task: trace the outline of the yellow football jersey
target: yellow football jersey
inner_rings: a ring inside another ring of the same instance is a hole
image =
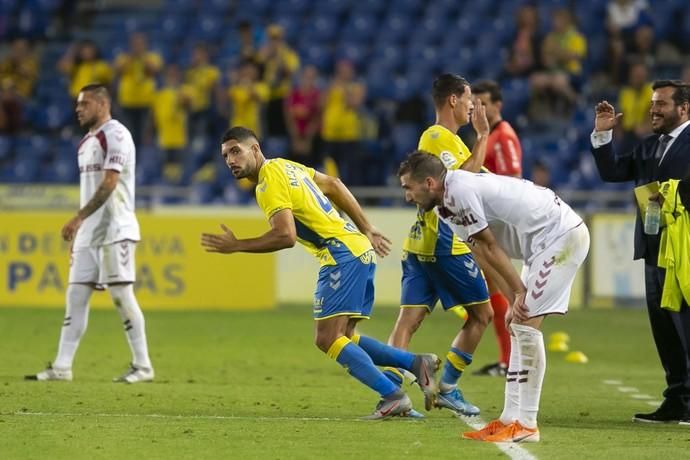
[[[280,158],[266,160],[260,171],[256,194],[257,203],[269,219],[277,212],[284,209],[292,209],[297,232],[297,239],[307,250],[318,258],[321,265],[334,265],[352,260],[373,249],[370,242],[353,224],[345,221],[313,180],[315,170],[306,166]]]
[[[425,212],[418,210],[417,219],[403,245],[404,250],[411,253],[428,256],[437,255],[460,255],[469,253],[470,249],[455,236],[450,228],[440,220],[434,211]],[[425,151],[439,157],[447,169],[458,169],[471,155],[470,151],[458,135],[438,124],[430,127],[425,130],[419,140],[418,149]]]

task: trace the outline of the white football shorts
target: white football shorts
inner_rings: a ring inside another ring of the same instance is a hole
[[[589,231],[583,221],[583,223],[565,233],[552,244],[534,257],[532,264],[523,266],[521,276],[523,283],[527,286],[526,305],[530,312],[530,318],[550,314],[567,314],[571,290],[577,271],[584,261],[589,251],[590,241]]]
[[[72,252],[70,262],[69,283],[87,283],[101,285],[107,285],[113,283],[133,283],[135,279],[135,256],[136,242],[126,240],[103,246],[80,248]]]

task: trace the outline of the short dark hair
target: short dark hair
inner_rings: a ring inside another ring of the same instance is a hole
[[[90,92],[94,93],[98,97],[104,98],[109,101],[111,100],[110,90],[109,92],[107,85],[100,83],[93,83],[85,86],[80,89],[80,92]]]
[[[656,90],[660,88],[671,87],[675,88],[672,98],[676,106],[677,105],[681,105],[684,103],[690,103],[690,83],[679,80],[655,80],[652,85],[652,89]]]
[[[228,129],[223,135],[221,139],[221,145],[230,140],[235,140],[240,143],[252,138],[258,142],[259,141],[258,137],[251,129],[240,126],[235,126]]]
[[[416,181],[422,181],[428,177],[438,178],[447,170],[439,158],[425,151],[419,150],[414,150],[408,154],[407,158],[401,163],[398,172],[398,178],[408,173],[412,179]]]
[[[436,78],[433,83],[432,90],[432,97],[436,107],[442,107],[448,97],[454,94],[459,96],[463,94],[466,86],[469,86],[469,82],[463,77],[457,74],[445,73]]]
[[[471,89],[473,93],[477,94],[488,93],[490,97],[491,102],[495,103],[503,100],[500,85],[496,81],[490,80],[482,80],[472,85]]]

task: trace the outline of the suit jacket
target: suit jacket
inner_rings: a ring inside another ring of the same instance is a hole
[[[665,181],[671,179],[681,179],[690,169],[690,125],[688,125],[677,137],[666,153],[660,165],[654,157],[657,148],[659,135],[655,134],[643,139],[632,151],[622,154],[617,154],[614,150],[611,142],[600,147],[591,149],[601,178],[607,182],[617,182],[634,181],[637,186],[654,181]],[[656,265],[658,258],[660,235],[646,235],[643,231],[643,223],[638,209],[636,218],[634,244],[634,259],[644,258],[647,264]]]

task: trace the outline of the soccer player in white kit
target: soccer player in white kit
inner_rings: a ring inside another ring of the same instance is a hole
[[[401,165],[398,173],[407,200],[426,210],[436,209],[438,214],[462,240],[469,242],[473,251],[480,251],[513,290],[514,302],[506,318],[511,330],[511,353],[505,388],[505,404],[501,416],[480,430],[464,433],[464,438],[494,442],[538,442],[540,437],[537,416],[546,363],[543,337],[540,328],[546,315],[566,313],[571,289],[577,269],[583,264],[589,249],[589,232],[581,218],[551,190],[522,179],[485,173],[473,173],[462,170],[447,170],[438,157],[416,150]],[[519,277],[509,258],[523,260],[523,269]]]
[[[87,327],[89,302],[93,289],[107,288],[122,320],[133,358],[129,369],[115,381],[129,383],[152,381],[154,376],[147,345],[144,317],[134,294],[133,285],[135,278],[135,247],[140,238],[140,230],[135,214],[135,147],[129,130],[118,121],[111,118],[111,98],[105,85],[94,84],[83,87],[77,98],[76,111],[80,126],[89,130],[78,146],[78,160],[80,175],[80,211],[66,223],[61,232],[63,239],[72,243],[68,289],[66,293],[66,311],[56,359],[47,369],[36,374],[26,376],[26,380],[72,380],[72,363],[81,338]]]

